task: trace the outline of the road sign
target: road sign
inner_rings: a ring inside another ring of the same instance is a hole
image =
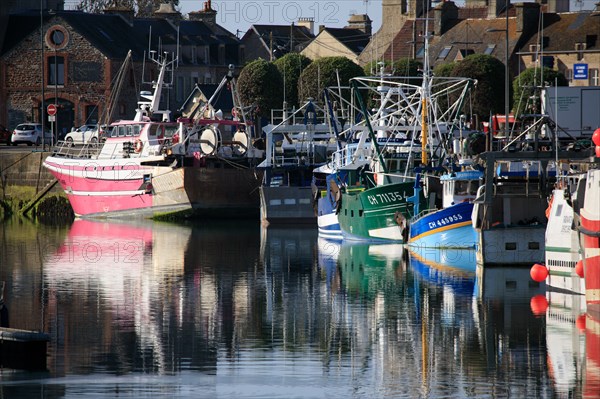
[[[580,63],[582,64],[574,64],[573,69],[574,70],[573,79],[587,80],[588,78],[588,64]]]
[[[48,121],[51,122],[55,122],[56,120],[56,116],[54,115],[48,115]]]
[[[47,111],[48,115],[52,115],[50,116],[56,115],[57,109],[56,105],[54,104],[49,104],[47,107]]]

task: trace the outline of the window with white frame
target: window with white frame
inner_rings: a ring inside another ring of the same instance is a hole
[[[600,86],[600,69],[596,68],[593,68],[589,69],[589,86]]]

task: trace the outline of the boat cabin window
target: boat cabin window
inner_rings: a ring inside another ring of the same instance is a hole
[[[148,134],[150,138],[162,137],[163,135],[163,125],[155,124],[151,124],[148,130]]]
[[[133,125],[127,125],[126,136],[130,137],[133,136]]]
[[[133,130],[132,134],[134,135],[132,136],[139,136],[142,128],[142,126],[138,125],[132,125]]]
[[[165,126],[165,137],[172,138],[176,132],[177,132],[178,128],[176,125],[169,125]]]
[[[127,126],[125,125],[118,125],[117,128],[118,133],[118,137],[125,137],[126,135],[127,130]]]
[[[455,183],[455,189],[454,191],[456,195],[476,195],[477,190],[479,185],[478,181],[468,180],[470,181],[465,181],[457,180]]]

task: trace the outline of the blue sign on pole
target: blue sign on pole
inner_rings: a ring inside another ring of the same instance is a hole
[[[573,79],[578,79],[587,80],[588,78],[588,64],[574,64],[573,69]]]

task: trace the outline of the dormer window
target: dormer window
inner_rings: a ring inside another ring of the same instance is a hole
[[[488,44],[485,50],[484,49],[484,54],[489,55],[491,55],[493,52],[496,46],[496,44]]]
[[[440,52],[438,56],[438,59],[445,59],[448,55],[452,48],[452,46],[445,46]]]

